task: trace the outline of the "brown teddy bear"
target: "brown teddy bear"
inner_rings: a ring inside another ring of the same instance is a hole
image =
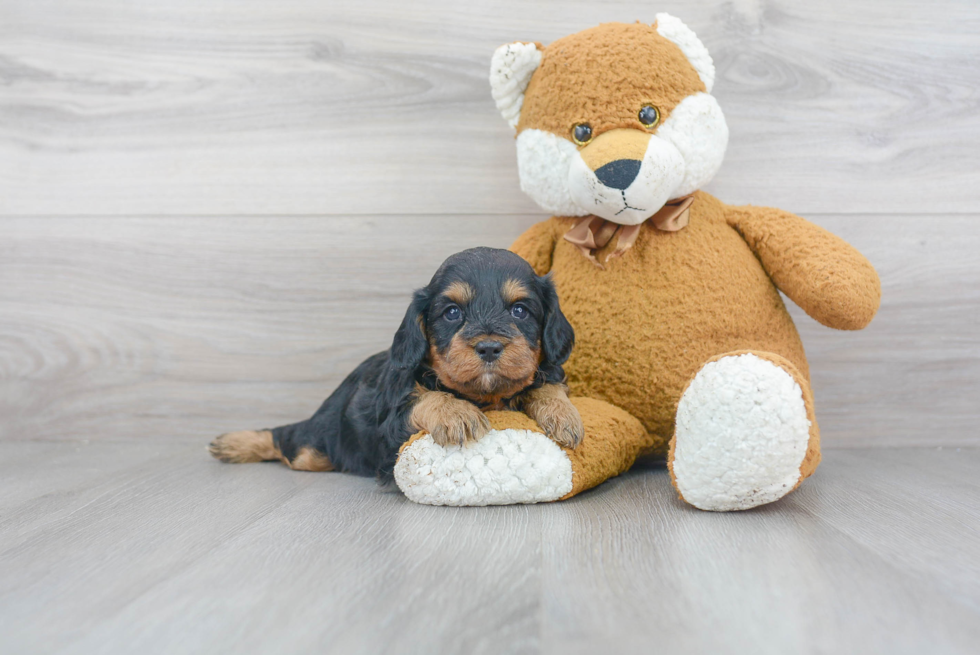
[[[609,23],[560,39],[549,46],[516,42],[499,48],[492,59],[490,82],[498,108],[515,132],[521,188],[554,217],[531,228],[511,247],[541,274],[552,274],[564,312],[576,330],[576,347],[564,370],[586,426],[586,438],[577,450],[559,449],[523,414],[492,413],[493,432],[471,446],[441,449],[425,434],[416,435],[403,447],[395,478],[410,499],[436,504],[479,504],[540,501],[568,497],[630,467],[638,454],[665,454],[674,484],[684,501],[706,510],[742,510],[779,499],[812,474],[820,460],[819,436],[804,350],[779,290],[823,325],[852,331],[867,326],[880,306],[880,282],[870,262],[843,240],[793,214],[774,208],[727,205],[700,190],[720,168],[729,135],[722,111],[710,92],[716,74],[709,53],[691,30],[675,17],[660,13],[654,25]]]

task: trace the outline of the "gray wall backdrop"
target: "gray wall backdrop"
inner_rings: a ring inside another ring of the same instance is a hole
[[[523,2],[236,0],[0,0],[0,440],[199,440],[229,429],[266,426],[304,418],[362,358],[387,346],[413,288],[422,285],[444,256],[471,245],[505,246],[543,214],[519,190],[512,135],[495,110],[486,79],[492,49],[513,39],[547,42],[603,21],[653,21],[656,11],[674,12],[696,30],[714,56],[719,73],[715,93],[728,117],[732,138],[726,163],[708,190],[728,202],[774,205],[796,212],[850,240],[876,264],[883,281],[884,305],[870,329],[856,334],[826,330],[792,307],[810,357],[818,411],[826,446],[976,445],[980,374],[980,10],[975,0],[651,2]]]

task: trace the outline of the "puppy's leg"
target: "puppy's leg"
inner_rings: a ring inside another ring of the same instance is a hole
[[[584,427],[578,410],[568,398],[566,386],[558,384],[545,384],[540,387],[529,390],[520,395],[518,405],[527,415],[538,423],[548,436],[560,445],[573,449],[578,446],[584,435]]]
[[[280,454],[281,460],[294,470],[315,471],[333,471],[335,467],[324,451],[323,445],[328,432],[326,418],[319,413],[311,419],[294,424],[276,428],[272,431],[273,441]]]
[[[429,432],[436,443],[443,446],[450,445],[461,445],[468,440],[478,440],[490,429],[490,424],[485,414],[473,404],[455,397],[449,393],[434,391],[422,391],[412,409],[409,421],[412,427],[417,430]]]
[[[275,460],[279,460],[281,455],[278,449],[274,446],[272,432],[267,430],[261,431],[240,431],[223,434],[214,439],[207,448],[214,458],[230,463],[242,463]]]
[[[271,430],[253,431],[241,431],[223,434],[212,441],[208,448],[210,453],[216,458],[228,463],[242,463],[266,461],[281,461],[295,470],[318,471],[330,471],[334,468],[328,457],[318,450],[314,444],[307,442],[310,435],[302,430],[305,422]],[[285,442],[285,454],[280,447]],[[274,432],[281,433],[274,436]]]

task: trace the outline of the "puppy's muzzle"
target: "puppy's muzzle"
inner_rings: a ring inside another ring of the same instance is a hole
[[[501,355],[504,349],[504,344],[499,340],[481,340],[474,346],[474,350],[481,360],[487,363],[491,363],[497,360]]]

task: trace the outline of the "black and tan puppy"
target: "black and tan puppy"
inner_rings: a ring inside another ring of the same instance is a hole
[[[355,369],[307,421],[268,430],[233,432],[214,439],[209,450],[216,458],[229,462],[281,460],[294,469],[317,471],[338,470],[390,479],[399,447],[415,432],[425,430],[441,445],[460,444],[480,438],[491,427],[481,409],[512,409],[526,412],[561,446],[576,447],[585,433],[580,416],[567,397],[562,366],[570,354],[574,340],[574,331],[560,310],[554,286],[547,277],[538,277],[524,259],[504,249],[477,248],[457,253],[445,261],[426,287],[417,291],[389,350],[372,356]]]

